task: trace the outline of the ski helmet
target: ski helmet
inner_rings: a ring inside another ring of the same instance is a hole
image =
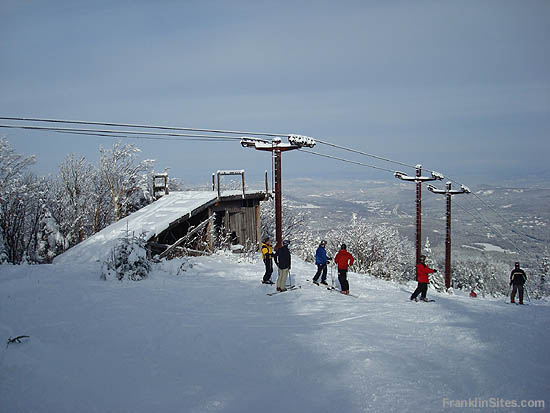
[[[347,248],[346,244],[343,243],[341,246],[341,249],[345,249],[344,250]]]

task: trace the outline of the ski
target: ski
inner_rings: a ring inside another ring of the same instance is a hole
[[[284,291],[276,291],[271,293],[267,293],[268,296],[272,296],[277,294],[282,293],[289,291],[296,290],[302,287],[300,286],[293,285],[289,287]]]
[[[319,282],[313,281],[308,279],[305,281],[311,282],[317,286],[322,287],[326,287],[327,290],[335,290],[336,288],[336,287],[328,285],[329,284],[323,284]]]
[[[314,284],[321,287],[326,287],[326,290],[331,291],[335,291],[340,293],[343,295],[347,295],[354,298],[359,298],[359,296],[351,294],[343,294],[337,287],[331,286],[327,284],[322,284],[308,279],[308,280],[305,281],[310,281]]]
[[[348,296],[354,298],[359,298],[359,296],[358,295],[350,294],[345,294],[341,291],[334,287],[330,288],[326,288],[328,289],[326,290],[333,291],[340,293],[341,295]]]
[[[328,286],[328,284],[324,284],[320,282],[307,279],[306,280],[306,281],[311,282],[316,285],[319,286]]]
[[[321,287],[325,287],[328,290],[337,290],[336,287],[328,285],[329,284],[321,284],[321,283],[309,280],[305,280],[307,281],[311,281],[314,285]]]

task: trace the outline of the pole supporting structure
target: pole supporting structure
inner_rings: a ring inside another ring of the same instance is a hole
[[[305,147],[315,147],[315,140],[309,137],[300,135],[296,135],[290,134],[288,138],[289,143],[282,143],[280,138],[274,138],[271,142],[253,137],[241,137],[241,146],[246,147],[255,148],[256,150],[272,152],[272,156],[275,172],[275,181],[274,185],[275,197],[275,235],[276,241],[275,250],[282,246],[283,229],[282,231],[282,152],[298,149]]]
[[[451,190],[451,182],[447,182],[444,190],[437,189],[432,185],[428,185],[428,190],[436,194],[441,194],[446,196],[446,228],[445,251],[445,286],[447,290],[451,287],[451,196],[459,194],[470,193],[470,189],[462,185],[460,190]]]
[[[416,171],[416,226],[416,263],[418,263],[422,254],[422,241],[421,237],[422,227],[422,197],[421,199],[422,181],[418,178],[421,178],[421,167],[417,166]]]
[[[275,169],[275,220],[276,242],[276,249],[280,248],[282,245],[282,163],[281,165],[282,158],[280,149],[274,149],[273,153]]]
[[[416,255],[416,263],[418,264],[422,252],[422,241],[421,237],[422,225],[422,207],[421,186],[423,182],[441,180],[444,178],[442,174],[432,171],[431,176],[432,177],[422,176],[422,165],[416,165],[416,172],[415,176],[410,176],[402,172],[396,171],[394,174],[395,177],[402,180],[416,183]]]

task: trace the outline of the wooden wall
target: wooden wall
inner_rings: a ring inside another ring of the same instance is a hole
[[[228,233],[235,232],[238,238],[238,242],[242,245],[246,245],[248,240],[248,245],[259,245],[260,231],[259,213],[260,209],[259,201],[254,202],[249,200],[245,201],[241,200],[239,201],[221,202],[211,208],[210,213],[212,214],[216,212],[220,213],[224,212],[223,225]]]

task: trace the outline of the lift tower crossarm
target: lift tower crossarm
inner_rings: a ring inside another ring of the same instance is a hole
[[[306,136],[294,134],[288,134],[288,143],[283,143],[281,138],[273,138],[271,142],[253,137],[241,137],[241,146],[263,151],[268,151],[272,152],[275,166],[275,222],[276,242],[275,249],[282,247],[282,169],[281,164],[282,158],[281,154],[286,151],[300,149],[304,147],[314,148],[316,142],[314,139]]]

